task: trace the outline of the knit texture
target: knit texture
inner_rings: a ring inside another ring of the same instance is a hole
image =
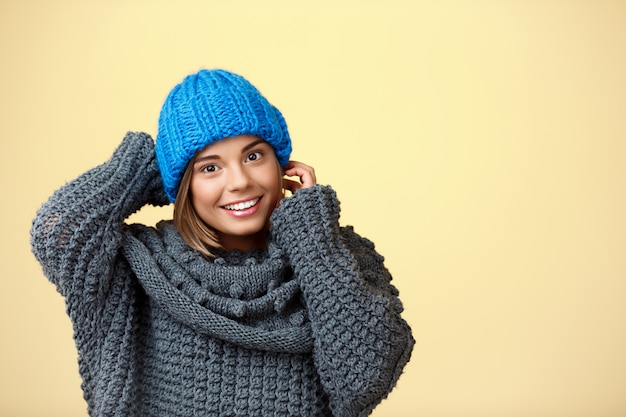
[[[301,190],[281,202],[272,215],[268,249],[225,253],[210,261],[188,247],[170,222],[161,222],[156,228],[124,224],[124,219],[145,204],[166,204],[151,138],[145,134],[129,133],[108,162],[91,170],[59,189],[39,211],[31,229],[33,250],[46,275],[66,298],[67,311],[73,323],[84,395],[90,416],[366,416],[392,390],[411,354],[414,343],[409,326],[400,316],[402,308],[389,274],[372,243],[356,234],[352,228],[338,227],[339,203],[332,188],[318,185]]]
[[[166,192],[170,200],[175,201],[177,190],[187,164],[196,153],[215,141],[246,134],[262,138],[271,145],[281,166],[285,166],[288,162],[291,151],[291,141],[285,120],[279,110],[271,104],[254,86],[241,76],[224,70],[200,70],[199,72],[189,75],[179,84],[172,89],[162,107],[159,119],[159,129],[156,141],[156,152]]]

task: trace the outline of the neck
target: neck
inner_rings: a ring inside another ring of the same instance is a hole
[[[220,244],[224,250],[228,252],[236,250],[244,252],[254,249],[267,249],[267,235],[265,230],[256,234],[248,236],[228,236],[222,235],[218,236]]]

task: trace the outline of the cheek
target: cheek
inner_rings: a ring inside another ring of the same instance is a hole
[[[284,198],[284,194],[282,180],[282,170],[277,169],[275,166],[270,169],[265,170],[265,172],[258,178],[262,178],[262,186],[269,194],[270,192],[276,207],[282,198]]]
[[[276,193],[280,198],[284,197],[283,182],[282,170],[272,170],[272,172],[268,174],[268,187],[272,189],[274,193]]]
[[[197,210],[212,204],[217,200],[217,192],[215,186],[206,182],[200,181],[193,181],[192,179],[190,186],[189,193],[190,191],[190,199],[195,209]]]

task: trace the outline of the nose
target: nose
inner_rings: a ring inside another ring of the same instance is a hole
[[[250,173],[243,166],[239,165],[232,165],[228,171],[228,189],[231,191],[236,191],[240,190],[245,189],[251,185]]]

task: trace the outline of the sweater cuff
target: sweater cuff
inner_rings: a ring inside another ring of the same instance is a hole
[[[339,242],[339,226],[340,206],[335,192],[330,186],[317,185],[296,191],[293,196],[283,199],[272,215],[270,234],[273,241],[288,254],[289,258],[293,261],[295,257],[306,254],[311,252],[312,248],[336,247]]]
[[[120,145],[113,154],[109,162],[117,170],[124,171],[128,169],[129,183],[125,198],[129,198],[128,214],[132,214],[146,204],[160,206],[170,204],[165,194],[161,177],[155,155],[153,139],[143,132],[128,132]]]

